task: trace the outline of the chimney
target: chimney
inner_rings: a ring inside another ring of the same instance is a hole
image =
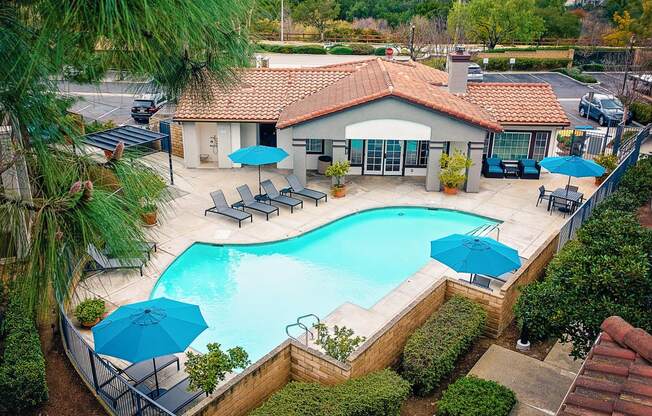
[[[466,52],[462,46],[457,46],[454,52],[450,53],[447,59],[448,81],[448,91],[451,93],[466,93],[467,89],[468,73],[468,69],[470,61],[470,55]]]

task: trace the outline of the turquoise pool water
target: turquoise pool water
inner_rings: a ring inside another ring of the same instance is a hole
[[[218,246],[198,243],[193,245],[177,258],[162,275],[151,294],[152,298],[163,296],[199,305],[209,327],[191,346],[203,352],[208,342],[219,342],[225,349],[238,345],[245,348],[253,362],[271,350],[286,338],[285,326],[295,321],[297,316],[310,313],[323,317],[348,300],[367,309],[429,261],[429,242],[452,233],[466,233],[479,226],[493,222],[488,219],[455,211],[420,208],[386,208],[366,211],[346,217],[295,238],[263,244]]]

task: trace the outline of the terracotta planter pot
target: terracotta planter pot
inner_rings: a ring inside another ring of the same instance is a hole
[[[153,226],[157,224],[157,211],[154,211],[150,212],[142,213],[141,216],[144,223],[148,226]]]
[[[604,182],[608,175],[602,175],[604,176],[596,177],[595,178],[595,185],[598,186],[599,186]]]
[[[91,322],[82,322],[81,325],[86,328],[91,328],[100,322],[100,318],[97,318],[97,319]]]
[[[346,187],[345,185],[341,185],[339,186],[333,186],[332,189],[332,193],[333,197],[337,198],[341,198],[345,196],[346,194]]]
[[[454,188],[448,187],[444,185],[444,193],[450,195],[455,195],[458,193],[458,189],[456,188]]]

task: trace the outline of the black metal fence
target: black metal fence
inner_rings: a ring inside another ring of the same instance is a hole
[[[175,416],[165,409],[136,389],[108,363],[97,354],[84,339],[74,326],[61,307],[60,309],[60,324],[64,347],[69,358],[88,386],[95,391],[98,397],[112,414],[118,416]]]
[[[559,251],[570,240],[575,238],[577,231],[581,226],[591,215],[594,208],[603,200],[614,192],[618,187],[620,180],[628,167],[636,163],[639,157],[641,143],[649,137],[651,125],[638,131],[638,133],[628,138],[623,134],[625,130],[619,127],[614,143],[613,151],[618,157],[620,162],[618,166],[598,188],[571,216],[560,230],[558,248]]]

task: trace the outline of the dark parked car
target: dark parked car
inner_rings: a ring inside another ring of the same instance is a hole
[[[141,123],[148,123],[151,115],[158,111],[167,101],[165,97],[161,94],[143,94],[136,97],[132,105],[131,111],[131,115],[134,120]]]
[[[617,125],[623,120],[623,105],[617,98],[603,94],[594,94],[592,99],[589,101],[589,94],[585,94],[580,100],[579,111],[581,117],[587,117],[588,112],[589,118],[599,121],[597,122],[602,126],[612,125],[611,126]],[[631,122],[632,116],[631,112],[628,112],[627,123]]]

